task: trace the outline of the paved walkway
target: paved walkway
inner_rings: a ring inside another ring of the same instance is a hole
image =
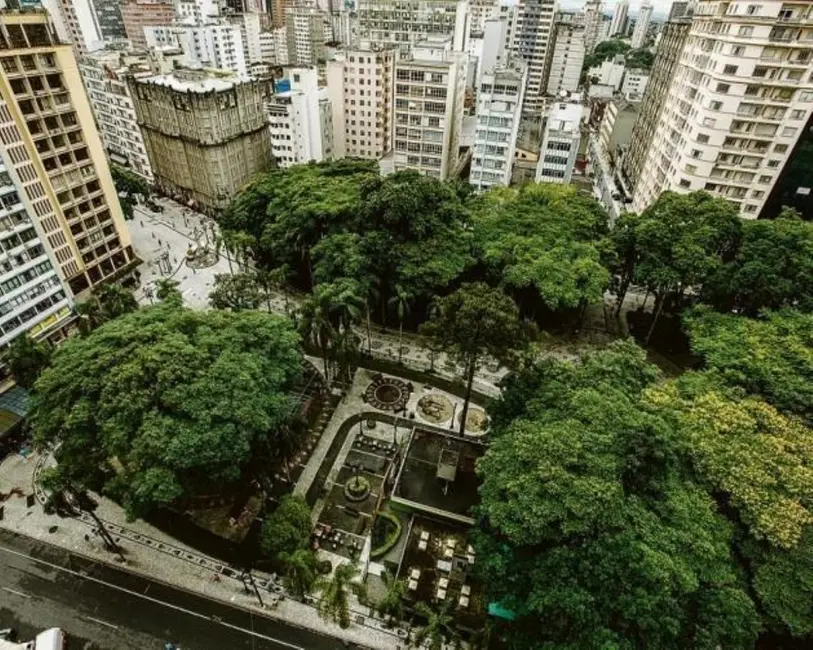
[[[382,621],[370,616],[370,609],[356,604],[352,607],[354,624],[345,630],[320,618],[312,606],[286,598],[273,607],[261,609],[255,595],[245,593],[238,570],[182,544],[143,521],[126,522],[121,507],[106,498],[99,498],[98,515],[121,546],[127,559],[126,570],[241,607],[371,648],[393,650],[403,647],[399,637],[385,627]],[[17,455],[7,457],[0,465],[0,494],[7,495],[0,527],[63,547],[73,552],[95,559],[113,563],[118,559],[105,549],[101,539],[93,532],[95,527],[91,518],[65,518],[45,514],[38,499],[29,507],[25,497],[33,493],[34,475],[44,462],[35,454],[26,460]],[[273,576],[257,573],[255,578],[269,605],[285,591]]]

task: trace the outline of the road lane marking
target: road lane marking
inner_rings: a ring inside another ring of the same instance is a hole
[[[3,590],[16,595],[26,598],[31,598],[31,595],[6,587],[2,587]]]
[[[78,572],[67,568],[0,545],[0,551],[17,556],[68,574],[85,579],[128,594],[207,621],[212,622],[212,617],[157,599],[86,574],[82,575]],[[263,639],[292,650],[306,650],[306,648],[229,623],[220,620],[218,624],[254,637]],[[213,602],[223,605],[225,604],[209,599]]]
[[[79,618],[99,624],[113,629],[117,630],[120,628],[115,625],[99,619],[87,616],[80,615]]]

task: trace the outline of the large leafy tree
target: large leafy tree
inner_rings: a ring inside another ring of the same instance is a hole
[[[813,423],[813,314],[805,314],[787,309],[768,313],[758,319],[716,313],[707,308],[697,307],[684,314],[684,321],[694,351],[703,357],[706,367],[719,375],[725,383],[742,388],[749,393],[761,396],[782,411],[798,415]]]
[[[260,539],[262,550],[268,557],[276,559],[283,553],[291,554],[300,549],[308,549],[312,527],[310,509],[302,496],[286,495],[281,499],[277,509],[267,517],[263,523]]]
[[[722,311],[738,310],[750,316],[757,316],[760,310],[794,306],[805,311],[813,310],[813,223],[801,220],[794,210],[784,210],[776,220],[750,220],[743,223],[742,241],[734,259],[723,266],[707,285],[704,297]]]
[[[501,415],[494,422],[496,438],[477,468],[482,477],[480,527],[474,536],[479,568],[490,595],[519,616],[511,631],[516,648],[634,647],[683,648],[748,647],[756,637],[760,619],[731,557],[732,527],[719,513],[708,492],[695,482],[682,457],[683,439],[664,417],[640,403],[644,391],[656,377],[641,351],[629,343],[621,343],[587,358],[581,365],[551,361],[531,369],[528,377],[508,385]]]
[[[118,195],[123,214],[126,220],[132,220],[134,217],[134,208],[138,203],[139,200],[145,200],[149,198],[151,194],[151,189],[146,180],[129,170],[117,165],[110,165],[110,169],[116,191]]]
[[[529,328],[520,320],[518,310],[514,302],[500,290],[492,288],[483,283],[467,283],[455,292],[437,301],[437,307],[432,318],[422,327],[423,333],[431,337],[464,367],[466,389],[460,423],[460,434],[464,433],[474,376],[478,366],[487,356],[505,365],[512,365],[518,354],[527,343]]]
[[[140,310],[107,323],[84,338],[67,341],[54,356],[52,365],[37,381],[32,415],[38,444],[55,446],[59,472],[74,484],[103,489],[121,501],[131,516],[143,515],[154,508],[200,492],[214,492],[240,480],[257,446],[273,446],[276,432],[289,421],[293,406],[288,393],[301,370],[302,356],[297,335],[286,320],[262,312],[197,312],[164,305]]]
[[[682,194],[665,192],[630,224],[635,231],[615,240],[621,247],[617,255],[626,262],[622,268],[628,276],[622,279],[622,286],[626,287],[630,279],[636,284],[644,287],[656,296],[653,319],[647,338],[649,340],[666,303],[670,298],[679,302],[686,290],[702,291],[705,283],[717,273],[726,261],[733,259],[737,249],[741,233],[741,222],[735,209],[724,199],[713,197],[705,192]]]
[[[532,309],[538,301],[551,310],[563,310],[601,301],[609,282],[609,274],[603,263],[608,216],[595,201],[578,193],[575,187],[549,184],[534,184],[515,189],[499,189],[485,193],[471,206],[476,253],[489,278],[502,284],[522,301],[522,295],[530,292],[534,299]]]
[[[23,388],[30,390],[40,375],[50,364],[52,350],[46,343],[38,342],[26,335],[22,335],[14,339],[9,346],[5,360],[8,365],[9,369],[17,384]]]
[[[263,297],[260,283],[256,274],[240,272],[232,274],[216,274],[213,287],[209,294],[209,304],[216,309],[229,309],[233,311],[252,310],[257,309],[263,304]]]

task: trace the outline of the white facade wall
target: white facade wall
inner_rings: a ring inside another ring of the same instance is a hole
[[[575,92],[578,88],[586,51],[585,42],[585,29],[583,25],[570,22],[558,22],[556,26],[556,35],[551,60],[547,89],[547,94],[555,96],[564,91]]]
[[[241,31],[238,26],[225,24],[150,26],[144,28],[145,37],[148,47],[178,47],[183,51],[186,62],[192,64],[232,71],[242,75],[247,74],[247,63],[245,57]]]
[[[809,118],[813,100],[813,4],[763,0],[759,3],[737,1],[729,3],[723,14],[721,3],[699,0],[695,5],[690,32],[670,84],[633,196],[635,211],[644,210],[665,190],[685,192],[707,190],[730,201],[746,219],[757,217]]]
[[[629,0],[619,0],[614,11],[609,31],[609,37],[625,33],[629,7]]]
[[[612,86],[616,91],[620,89],[624,77],[625,67],[623,56],[619,56],[614,60],[603,61],[601,65],[589,69],[588,74],[589,78],[598,77],[598,84],[603,85]]]
[[[536,182],[563,183],[570,183],[581,137],[580,128],[582,113],[582,105],[575,103],[555,103],[552,107],[545,129],[536,174]]]
[[[498,17],[500,12],[501,0],[469,0],[469,29],[470,35],[481,35],[485,29],[485,21]]]
[[[641,70],[626,70],[623,83],[620,91],[627,97],[634,95],[642,96],[646,87],[649,77],[649,73]]]
[[[325,121],[325,115],[331,115],[327,90],[318,86],[318,71],[314,68],[292,68],[286,71],[292,87],[290,91],[275,94],[268,104],[269,126],[272,139],[273,154],[279,166],[284,168],[312,161],[330,160],[333,156],[333,134],[330,120]]]
[[[359,20],[359,35],[362,40],[368,40],[374,44],[382,45],[393,44],[398,46],[402,52],[408,52],[413,44],[426,38],[452,38],[452,50],[463,52],[467,50],[470,17],[468,0],[356,0],[356,8]]]
[[[642,48],[645,44],[653,10],[651,3],[645,1],[639,9],[637,16],[636,21],[631,40],[631,47],[634,49]]]
[[[515,67],[498,67],[484,73],[477,94],[475,141],[469,182],[480,191],[496,186],[508,186],[510,183],[521,116],[524,90],[527,79],[527,67],[522,64]]]

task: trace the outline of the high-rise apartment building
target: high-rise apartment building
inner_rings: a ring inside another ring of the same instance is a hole
[[[634,49],[645,47],[653,9],[652,5],[648,0],[644,0],[638,11],[635,25],[631,39],[631,47]]]
[[[322,11],[310,7],[292,6],[285,9],[285,25],[287,37],[288,60],[291,65],[304,66],[312,66],[325,60],[326,56],[325,44],[329,39],[325,29],[325,22],[326,16]]]
[[[126,36],[134,47],[146,48],[147,44],[143,28],[150,26],[167,26],[172,24],[175,13],[174,5],[171,0],[124,0],[121,6],[121,12]]]
[[[395,131],[393,153],[394,170],[413,169],[442,180],[449,178],[456,168],[463,114],[468,55],[452,50],[452,40],[437,38],[414,44],[409,55],[396,62],[394,98]]]
[[[526,62],[528,69],[528,83],[525,94],[523,112],[527,114],[536,114],[544,105],[544,94],[547,88],[547,81],[549,61],[548,57],[553,37],[555,0],[518,0],[516,6],[516,17],[512,35],[511,51],[516,60]]]
[[[246,12],[245,13],[233,14],[226,17],[225,22],[236,27],[240,30],[244,59],[247,65],[261,61],[261,48],[260,44],[261,24],[261,19],[259,13]]]
[[[466,52],[469,29],[469,0],[357,0],[360,38],[374,43],[398,45],[403,52],[408,51],[411,45],[428,37],[452,37],[452,51]]]
[[[609,36],[622,35],[626,34],[629,6],[629,0],[619,0],[615,7],[609,32]]]
[[[276,93],[268,100],[267,108],[274,157],[280,167],[286,168],[293,165],[314,161],[318,162],[333,159],[333,138],[332,115],[327,88],[318,86],[318,73],[316,68],[290,68],[285,71],[290,84],[290,90]]]
[[[393,100],[396,52],[396,46],[371,47],[345,50],[338,53],[334,59],[327,62],[327,83],[333,119],[334,158],[355,157],[378,160],[390,152],[392,145],[393,123]]]
[[[469,31],[471,35],[478,35],[483,33],[486,21],[495,18],[499,17],[500,11],[501,0],[469,0]]]
[[[213,214],[227,206],[232,196],[257,174],[267,169],[272,161],[270,135],[265,109],[268,84],[244,76],[213,74],[198,70],[176,70],[173,74],[128,79],[138,121],[152,166],[155,183],[162,191],[208,214]]]
[[[689,34],[690,20],[686,18],[667,21],[664,26],[660,43],[658,47],[633,133],[629,148],[622,162],[622,173],[626,186],[632,191],[637,184],[654,134],[655,128],[659,121],[677,65]]]
[[[79,62],[79,68],[96,121],[102,141],[111,162],[124,166],[148,181],[152,182],[152,172],[141,132],[137,124],[133,102],[127,82],[127,76],[151,76],[148,59],[145,52],[110,47],[84,55]]]
[[[279,28],[275,28],[269,31],[261,31],[259,35],[260,60],[266,62],[281,66],[288,65],[287,33],[284,26]]]
[[[550,60],[547,89],[547,94],[555,96],[564,91],[569,92],[575,92],[578,88],[586,51],[585,39],[586,31],[584,23],[580,20],[576,20],[576,15],[571,13],[558,13],[555,22],[554,40]]]
[[[695,3],[690,32],[674,72],[632,197],[635,210],[642,210],[666,190],[684,191],[705,190],[730,200],[744,217],[756,218],[806,123],[813,107],[813,5],[808,2],[763,1],[758,3],[700,0]]]
[[[575,164],[581,138],[581,119],[583,110],[581,104],[574,102],[557,102],[552,105],[545,129],[536,174],[536,182],[561,183],[566,184],[570,182]]]
[[[105,43],[124,39],[127,37],[119,3],[108,0],[60,0],[64,19],[71,36],[77,54],[82,54],[103,47]]]
[[[143,28],[148,47],[167,47],[180,48],[183,52],[187,64],[235,72],[240,75],[248,74],[241,30],[238,25],[216,22],[177,24],[170,26],[150,26]]]
[[[584,25],[584,43],[586,52],[589,53],[595,48],[599,41],[601,26],[603,19],[603,6],[601,0],[587,0],[582,10],[583,17],[582,21]]]
[[[4,103],[0,139],[6,163],[13,168],[21,190],[19,194],[62,281],[75,296],[126,271],[135,259],[105,155],[71,46],[57,42],[45,11],[0,12],[0,96]]]
[[[669,14],[667,20],[671,21],[672,20],[685,16],[688,12],[690,3],[687,1],[674,1],[671,6]]]
[[[500,65],[483,72],[477,94],[475,140],[469,182],[481,191],[494,186],[508,186],[511,179],[522,108],[522,103],[527,77],[527,67],[522,61],[512,65]]]

